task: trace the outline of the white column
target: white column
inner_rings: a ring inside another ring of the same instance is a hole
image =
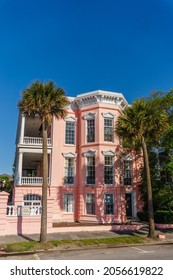
[[[21,118],[21,123],[20,136],[20,142],[18,143],[23,143],[24,134],[25,122],[25,117],[22,113]]]
[[[20,152],[19,150],[19,154],[18,167],[18,182],[20,186],[21,184],[22,172],[23,158],[23,152]]]

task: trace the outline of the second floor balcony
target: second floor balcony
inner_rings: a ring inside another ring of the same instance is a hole
[[[42,146],[43,142],[43,139],[40,137],[29,137],[25,136],[23,139],[23,144],[33,146],[33,145],[36,146]],[[49,137],[47,140],[47,146],[50,147],[51,145],[51,140]]]

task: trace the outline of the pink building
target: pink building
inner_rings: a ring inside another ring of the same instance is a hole
[[[134,154],[123,156],[122,149],[119,139],[114,131],[117,118],[121,112],[128,104],[124,96],[120,93],[97,90],[92,92],[81,94],[74,98],[69,97],[71,103],[68,109],[68,115],[65,120],[60,120],[54,119],[50,128],[48,143],[49,175],[49,195],[52,200],[53,222],[71,222],[75,221],[84,222],[109,223],[124,222],[128,218],[137,219],[137,212],[141,210],[139,187],[139,173],[140,163]],[[39,214],[41,203],[42,167],[42,149],[41,126],[39,119],[34,119],[26,118],[20,113],[19,118],[16,142],[15,175],[13,202],[15,206],[29,206]]]

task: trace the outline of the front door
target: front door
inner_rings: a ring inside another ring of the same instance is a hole
[[[130,193],[126,193],[126,216],[128,217],[132,217],[132,194]]]

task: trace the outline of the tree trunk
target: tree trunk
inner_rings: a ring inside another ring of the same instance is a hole
[[[150,172],[149,161],[148,157],[148,153],[144,137],[142,137],[142,145],[144,160],[144,164],[146,175],[147,187],[148,205],[148,212],[149,226],[149,230],[148,237],[153,238],[155,237],[155,231],[154,216],[153,209],[152,192],[151,181]]]
[[[48,180],[48,162],[47,143],[47,126],[43,120],[42,126],[43,144],[43,176],[42,195],[42,208],[41,223],[40,242],[42,243],[46,243],[47,241],[47,198]]]

